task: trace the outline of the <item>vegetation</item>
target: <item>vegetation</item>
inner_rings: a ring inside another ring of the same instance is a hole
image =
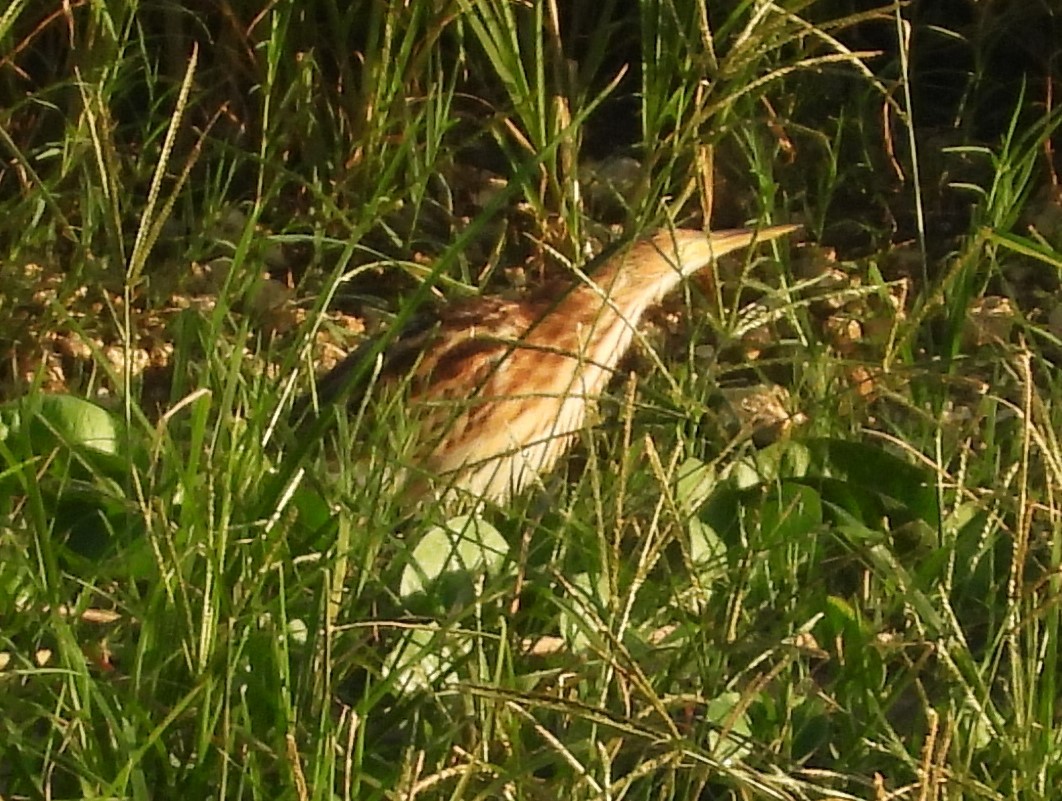
[[[5,250],[0,320],[0,798],[537,799],[1050,799],[1062,775],[1059,698],[1062,572],[1060,405],[1062,201],[1057,182],[1061,19],[1049,3],[864,4],[682,0],[582,3],[488,0],[148,4],[13,0],[0,15],[0,238]],[[318,368],[437,297],[524,291],[587,266],[599,247],[667,224],[702,225],[801,222],[804,240],[758,248],[686,290],[654,318],[565,467],[503,509],[410,508],[391,489],[406,430],[401,407],[368,421],[354,410],[305,437],[292,433],[286,416]]]

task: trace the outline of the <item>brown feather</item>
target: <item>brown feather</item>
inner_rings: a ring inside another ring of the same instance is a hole
[[[418,429],[417,466],[438,479],[435,486],[446,494],[462,494],[502,502],[552,467],[584,424],[588,407],[602,392],[620,358],[627,352],[642,314],[686,278],[726,253],[759,241],[769,241],[792,231],[798,226],[776,226],[759,230],[739,229],[706,233],[692,230],[664,230],[619,252],[604,263],[591,280],[573,286],[551,301],[513,301],[487,296],[457,303],[441,310],[436,324],[414,326],[409,335],[400,335],[385,351],[379,380],[386,388],[408,378],[408,410]],[[362,347],[318,382],[318,393],[325,402],[336,400],[368,353]]]

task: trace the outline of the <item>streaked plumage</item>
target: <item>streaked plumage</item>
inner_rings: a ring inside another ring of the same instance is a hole
[[[546,300],[511,301],[489,295],[448,305],[441,310],[434,324],[417,323],[398,334],[384,350],[376,388],[394,387],[407,378],[408,411],[419,432],[413,458],[440,492],[501,502],[530,484],[537,476],[553,467],[585,422],[588,407],[603,391],[617,364],[628,349],[642,314],[688,277],[723,255],[757,241],[769,241],[797,228],[786,225],[757,230],[737,229],[704,233],[696,230],[668,229],[624,249],[605,261],[589,282],[579,283]],[[366,342],[317,383],[320,402],[331,403],[345,394],[356,406],[372,372],[364,363],[376,347]],[[417,480],[415,491],[424,490],[424,482]]]

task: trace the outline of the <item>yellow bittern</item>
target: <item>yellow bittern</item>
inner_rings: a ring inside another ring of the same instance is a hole
[[[364,392],[402,388],[417,439],[412,452],[418,477],[406,487],[420,493],[430,486],[440,493],[503,502],[552,468],[584,425],[589,405],[601,395],[616,366],[630,346],[642,314],[688,277],[727,253],[756,242],[772,240],[798,228],[791,224],[759,229],[733,229],[705,233],[699,230],[665,229],[608,257],[591,277],[544,298],[509,300],[489,295],[453,303],[438,310],[429,325],[419,320],[388,339],[385,347],[367,341],[316,383],[319,402],[331,403],[345,396],[354,409],[364,401]]]

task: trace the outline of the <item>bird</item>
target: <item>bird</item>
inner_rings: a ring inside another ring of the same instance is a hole
[[[641,316],[685,280],[726,254],[752,244],[773,240],[799,228],[797,224],[705,231],[670,227],[616,250],[590,275],[543,296],[514,300],[488,294],[446,304],[432,314],[413,319],[397,332],[385,331],[383,341],[368,339],[316,382],[315,391],[294,404],[293,419],[305,419],[306,410],[345,402],[348,409],[360,409],[371,395],[400,391],[413,429],[412,464],[401,482],[403,491],[416,499],[430,492],[440,499],[504,504],[554,467],[586,424],[588,411],[605,389],[618,364],[632,344]]]

